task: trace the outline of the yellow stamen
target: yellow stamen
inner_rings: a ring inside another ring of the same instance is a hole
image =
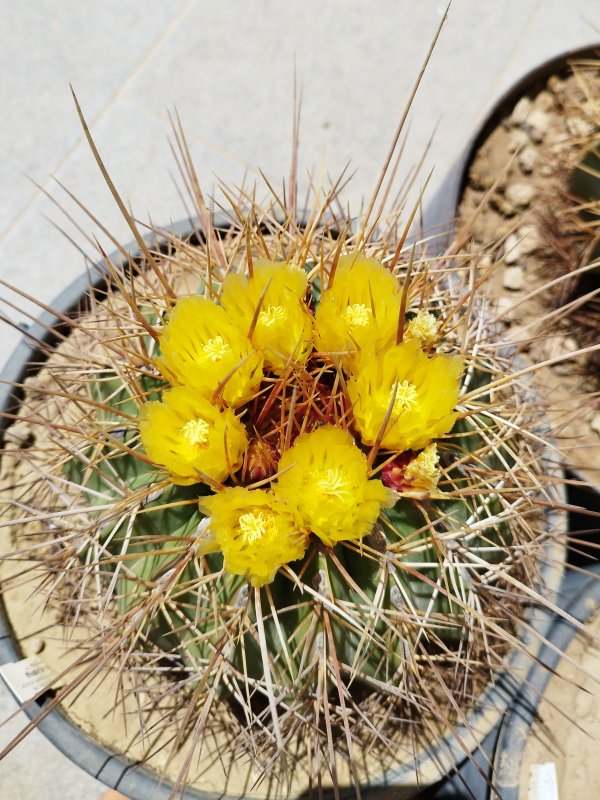
[[[411,410],[418,400],[418,394],[415,385],[410,383],[406,379],[403,382],[397,385],[396,394],[393,406],[393,410],[394,414],[398,415],[410,410]],[[393,390],[392,392],[390,396],[393,396]]]
[[[274,532],[274,522],[273,515],[263,512],[247,512],[239,517],[238,523],[242,538],[246,544],[250,544],[263,537],[268,536]]]
[[[366,327],[372,322],[372,311],[363,303],[357,304],[349,305],[345,310],[344,317],[349,325],[359,327]]]
[[[410,480],[416,480],[422,482],[429,482],[439,477],[439,473],[438,462],[439,458],[435,444],[429,446],[407,465],[405,472],[405,477]]]
[[[342,468],[338,467],[336,468],[330,468],[320,473],[320,476],[316,482],[316,486],[323,494],[334,496],[342,500],[350,494],[350,488],[348,483],[347,476]]]
[[[269,328],[275,325],[279,325],[287,320],[287,314],[284,307],[277,305],[269,305],[266,309],[261,311],[258,318],[258,322],[268,328]]]
[[[188,421],[181,430],[181,436],[189,445],[205,445],[208,443],[210,428],[209,423],[203,419],[199,418]]]
[[[216,336],[216,337],[209,339],[202,348],[206,358],[214,362],[217,362],[222,360],[224,356],[232,352],[231,346],[225,342],[221,336]]]
[[[417,339],[427,346],[431,345],[436,340],[441,323],[434,315],[427,311],[420,310],[417,314],[408,324],[405,333],[405,340]]]

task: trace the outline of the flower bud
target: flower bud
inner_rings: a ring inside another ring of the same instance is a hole
[[[251,482],[256,482],[264,480],[271,477],[276,474],[280,456],[278,451],[273,445],[266,441],[255,437],[250,440],[246,456],[246,477]]]

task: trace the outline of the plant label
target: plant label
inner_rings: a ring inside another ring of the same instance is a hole
[[[559,800],[557,778],[555,764],[552,762],[541,764],[536,764],[531,766],[529,790],[529,800]]]
[[[0,674],[7,685],[19,702],[23,703],[30,700],[51,682],[53,677],[48,667],[39,657],[35,655],[18,661],[8,663],[0,667]]]

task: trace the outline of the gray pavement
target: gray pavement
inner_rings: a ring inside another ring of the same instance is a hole
[[[30,0],[24,4],[0,0],[2,27],[0,57],[2,123],[0,129],[0,277],[47,303],[86,268],[81,254],[47,219],[65,222],[43,191],[60,194],[50,174],[62,181],[118,236],[130,239],[83,138],[68,86],[72,82],[113,180],[138,217],[164,224],[187,215],[173,182],[174,166],[168,143],[168,110],[178,108],[202,179],[209,191],[216,178],[235,183],[259,179],[258,167],[278,183],[289,171],[294,63],[303,94],[300,158],[303,169],[337,174],[349,160],[357,173],[344,197],[354,208],[373,186],[400,115],[445,6],[441,0],[381,0],[370,5],[356,0],[257,0],[253,4],[244,0],[103,0]],[[533,66],[561,52],[600,41],[600,5],[594,0],[456,0],[412,111],[404,171],[418,161],[437,124],[437,130],[425,163],[425,173],[435,167],[427,196],[432,197],[472,132],[502,92]],[[36,732],[0,765],[0,798],[99,800],[105,787],[73,766]],[[0,365],[6,360],[19,336],[7,327],[0,336]],[[0,718],[6,717],[16,704],[0,685]],[[0,743],[8,741],[24,720],[20,717],[0,729]],[[69,203],[75,218],[90,232],[93,226]],[[0,308],[17,322],[21,317],[9,309]]]

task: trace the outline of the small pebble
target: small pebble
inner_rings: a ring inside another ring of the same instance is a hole
[[[40,653],[44,650],[45,646],[45,641],[41,638],[35,638],[30,641],[29,645],[29,649],[32,655],[36,655]]]
[[[507,202],[516,209],[522,209],[528,207],[536,193],[535,187],[528,183],[514,183],[507,187],[505,195]]]
[[[505,217],[511,217],[517,212],[517,208],[500,194],[496,193],[491,196],[490,200],[491,204],[499,213]],[[498,229],[498,235],[502,236],[503,232]]]
[[[507,324],[521,321],[521,313],[522,307],[515,308],[515,302],[520,298],[512,296],[500,296],[497,301],[497,315]]]
[[[526,147],[531,143],[528,135],[523,129],[514,129],[511,133],[508,139],[507,148],[508,152],[513,153]]]
[[[518,247],[521,255],[529,255],[539,248],[541,243],[537,228],[532,225],[523,225],[518,228],[516,234],[519,241]]]
[[[523,261],[524,258],[532,253],[538,248],[540,243],[537,231],[534,226],[521,226],[516,232],[509,235],[506,240],[504,247],[504,259],[506,265],[512,265]]]
[[[568,131],[571,136],[584,138],[594,133],[594,126],[582,117],[569,117],[566,121],[566,126]]]
[[[506,239],[504,247],[504,260],[507,265],[512,265],[518,262],[520,256],[518,246],[519,248],[519,237],[515,234],[511,234]]]
[[[548,164],[545,164],[541,166],[539,170],[539,174],[544,177],[548,177],[552,175],[554,171],[552,166]]]
[[[570,358],[571,354],[578,349],[578,342],[574,337],[558,335],[546,339],[540,342],[538,353],[538,361],[545,361],[557,358],[563,359],[552,365],[552,369],[559,375],[566,375],[572,373],[575,369],[577,365],[577,359]]]
[[[574,365],[567,360],[556,363],[556,364],[552,366],[552,370],[558,375],[562,376],[571,375],[574,371]]]
[[[598,434],[600,437],[600,413],[596,413],[591,422],[590,425],[591,430]]]
[[[524,276],[523,269],[519,266],[509,266],[504,270],[503,279],[503,287],[511,291],[518,291],[522,289],[524,284]]]
[[[579,343],[574,337],[570,336],[566,336],[564,339],[564,351],[569,353],[573,353],[579,349]]]
[[[527,119],[532,107],[532,102],[527,96],[523,96],[516,104],[510,117],[511,124],[515,126],[523,125]]]
[[[521,151],[518,156],[518,162],[521,169],[524,173],[528,174],[532,172],[538,160],[538,154],[534,147],[528,146]]]
[[[526,127],[533,141],[539,143],[543,141],[546,132],[550,121],[550,117],[546,112],[535,109],[527,116]]]
[[[553,109],[554,105],[554,99],[553,95],[548,91],[544,90],[539,93],[534,102],[534,107],[543,111],[549,111]]]
[[[555,94],[559,93],[564,89],[565,81],[555,75],[550,77],[547,85],[549,90]]]
[[[480,173],[477,165],[473,165],[470,171],[469,178],[472,185],[474,187],[477,189],[485,190],[491,186],[493,182],[488,174],[482,174]]]

